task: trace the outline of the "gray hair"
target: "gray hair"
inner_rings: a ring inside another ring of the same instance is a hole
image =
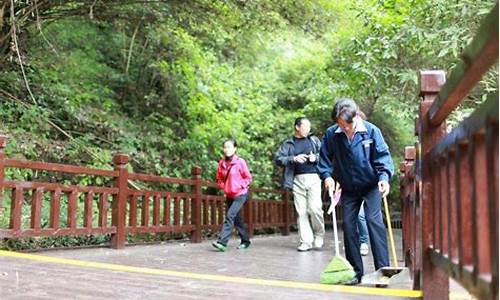
[[[341,119],[348,123],[352,123],[354,118],[357,114],[359,110],[358,106],[355,102],[355,101],[349,98],[342,98],[338,100],[337,100],[333,108],[332,114],[331,116],[334,121],[338,121],[336,120]]]

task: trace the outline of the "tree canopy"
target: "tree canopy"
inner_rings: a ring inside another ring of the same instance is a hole
[[[403,146],[413,144],[413,122],[418,102],[418,69],[450,69],[477,29],[482,16],[488,13],[496,1],[408,0],[303,1],[287,0],[106,1],[94,0],[69,1],[27,0],[23,1],[4,1],[0,6],[0,132],[10,135],[6,154],[15,157],[110,168],[112,152],[121,151],[132,155],[131,168],[135,171],[171,176],[187,177],[193,164],[203,166],[205,178],[212,180],[224,138],[233,137],[240,143],[239,154],[248,161],[257,186],[278,186],[280,171],[273,165],[272,156],[279,144],[292,133],[294,117],[305,115],[312,119],[313,131],[320,136],[331,124],[330,113],[335,99],[345,96],[356,99],[369,119],[382,129],[397,163],[401,158]],[[498,72],[494,69],[472,94],[456,118],[466,115],[469,105],[482,101],[486,91],[498,90]]]

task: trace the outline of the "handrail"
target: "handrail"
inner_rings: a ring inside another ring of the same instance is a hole
[[[139,173],[129,173],[126,167],[129,159],[126,154],[118,153],[113,156],[114,170],[104,170],[72,165],[6,158],[4,151],[7,141],[6,137],[0,135],[0,217],[9,218],[8,228],[0,228],[0,238],[7,238],[67,235],[102,234],[111,234],[111,247],[119,249],[125,246],[127,234],[144,233],[175,233],[190,234],[192,242],[201,242],[203,231],[219,230],[224,222],[226,200],[219,192],[209,189],[203,190],[202,187],[217,187],[216,182],[201,180],[202,170],[199,166],[191,169],[191,178],[175,178]],[[251,237],[257,229],[280,228],[283,234],[289,234],[291,225],[294,224],[294,210],[291,204],[289,191],[261,188],[249,188],[249,198],[242,213]],[[114,182],[110,188],[108,180],[102,186],[94,185],[77,185],[65,182],[44,182],[43,177],[35,181],[10,180],[5,178],[6,168],[26,169],[75,174],[110,177]],[[150,188],[130,189],[127,184],[133,180],[153,183]],[[26,205],[31,213],[26,217]],[[254,193],[260,194],[258,198],[254,198]],[[8,204],[5,208],[4,202]]]
[[[465,62],[461,62],[452,71],[446,83],[445,71],[420,71],[420,93],[421,99],[419,115],[415,126],[419,141],[415,148],[415,160],[405,148],[405,161],[400,165],[401,177],[400,183],[403,225],[403,246],[405,261],[413,276],[415,289],[423,289],[425,299],[449,299],[449,276],[453,278],[479,299],[498,299],[498,229],[498,132],[499,112],[498,92],[488,95],[486,102],[482,104],[467,118],[449,133],[446,132],[446,119],[498,58],[498,2],[480,26],[480,32],[462,55]]]
[[[38,170],[42,170],[54,172],[91,175],[99,176],[114,177],[118,177],[118,172],[111,170],[105,170],[86,167],[79,166],[53,163],[25,160],[9,159],[5,159],[4,167],[9,168],[27,169]]]
[[[472,136],[483,128],[485,123],[496,120],[498,121],[498,115],[499,105],[498,100],[499,98],[498,93],[493,93],[488,96],[486,102],[477,109],[465,120],[457,127],[453,129],[450,133],[432,148],[430,154],[430,159],[437,158],[447,151],[455,147],[457,143],[461,143],[465,142],[467,138],[471,138]]]

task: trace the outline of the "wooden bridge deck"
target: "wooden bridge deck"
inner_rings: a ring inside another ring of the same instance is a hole
[[[28,254],[0,251],[0,288],[2,299],[139,299],[255,299],[403,299],[415,296],[415,291],[364,287],[331,286],[318,284],[321,271],[331,258],[333,251],[332,232],[328,232],[324,250],[301,253],[295,250],[297,236],[293,234],[289,236],[274,235],[254,238],[252,246],[247,250],[236,250],[237,240],[231,240],[228,252],[222,253],[213,250],[208,240],[201,243],[179,242],[156,245],[130,246],[122,250],[103,248],[48,251]],[[373,271],[372,256],[364,257],[366,272]],[[462,290],[452,298],[459,299],[468,299]]]

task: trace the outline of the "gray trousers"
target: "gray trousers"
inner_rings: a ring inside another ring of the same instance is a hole
[[[241,243],[246,243],[250,242],[248,233],[242,219],[240,215],[240,211],[249,196],[247,194],[243,194],[231,200],[227,199],[226,203],[226,207],[228,207],[226,215],[221,232],[219,233],[218,242],[226,246],[232,233],[234,227],[236,228],[241,239]]]
[[[318,174],[313,173],[311,174],[300,174],[295,176],[293,186],[294,203],[298,216],[297,221],[299,232],[300,243],[305,243],[311,247],[315,237],[323,238],[325,233],[324,218],[322,207],[321,188],[321,181]],[[311,223],[309,220],[310,217]]]

